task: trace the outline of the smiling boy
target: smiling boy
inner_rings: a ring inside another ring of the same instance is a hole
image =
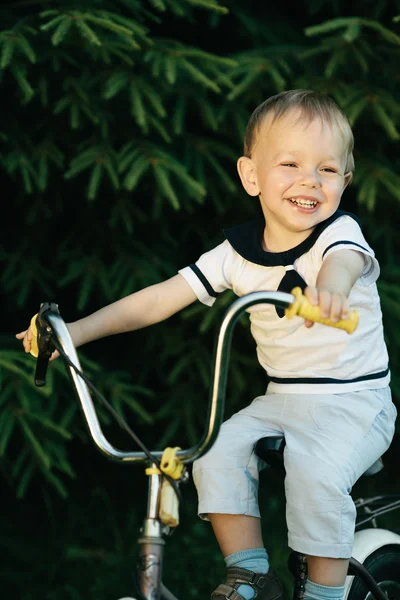
[[[355,509],[349,492],[357,479],[387,450],[392,439],[396,414],[389,388],[390,374],[383,334],[381,310],[376,284],[380,268],[354,216],[338,210],[343,191],[351,180],[353,169],[353,136],[347,118],[330,98],[309,90],[292,90],[273,96],[257,107],[250,119],[245,136],[244,155],[238,159],[238,171],[245,191],[260,201],[264,217],[225,231],[225,241],[170,279],[130,295],[68,326],[75,346],[116,333],[133,330],[159,322],[198,299],[211,307],[219,293],[231,288],[239,296],[259,290],[290,290],[299,284],[312,303],[320,305],[322,315],[336,321],[347,316],[350,305],[359,311],[360,323],[353,335],[295,318],[290,320],[272,306],[255,306],[248,310],[259,362],[269,376],[267,392],[223,424],[216,442],[207,454],[194,463],[193,474],[199,497],[199,516],[210,521],[228,567],[227,580],[212,593],[214,599],[278,600],[282,595],[281,587],[269,562],[262,538],[257,494],[260,463],[253,450],[259,438],[284,433],[286,443],[284,457],[286,473],[285,485],[289,547],[307,555],[309,573],[304,599],[341,600],[354,535]],[[31,328],[17,335],[27,352],[31,349]]]
[[[293,323],[272,307],[250,309],[251,330],[256,342],[259,361],[270,377],[267,393],[224,423],[215,446],[194,464],[193,474],[199,496],[199,514],[211,522],[228,568],[227,581],[213,592],[215,600],[234,596],[234,591],[244,598],[273,599],[282,594],[263,545],[257,496],[260,462],[254,454],[254,445],[260,437],[285,434],[286,512],[290,548],[307,555],[309,579],[306,584],[305,598],[341,600],[354,536],[355,508],[349,493],[355,481],[390,445],[396,413],[390,396],[388,358],[383,338],[381,312],[375,283],[380,268],[354,216],[338,211],[342,193],[351,180],[353,168],[353,136],[347,119],[332,100],[309,90],[292,90],[268,99],[255,110],[246,129],[244,155],[238,159],[238,170],[245,191],[260,200],[263,218],[225,231],[226,241],[197,260],[193,273],[188,267],[181,271],[203,302],[212,305],[215,293],[231,287],[238,296],[263,289],[289,290],[299,284],[313,304],[319,304],[322,315],[335,321],[348,315],[349,302],[360,311],[360,326],[352,337],[320,325]]]
[[[262,246],[265,251],[277,253],[295,247],[308,238],[316,225],[332,216],[338,207],[345,187],[350,183],[354,168],[353,151],[353,136],[346,118],[337,110],[326,110],[322,116],[322,104],[318,113],[318,104],[313,104],[316,98],[303,93],[303,107],[296,108],[296,104],[290,105],[296,97],[301,98],[301,90],[281,96],[278,108],[272,108],[273,98],[258,107],[250,119],[245,137],[244,154],[238,161],[238,170],[243,186],[249,195],[259,197],[266,224],[263,237]],[[323,293],[321,300],[322,316],[330,316],[334,321],[347,316],[347,297],[352,285],[364,268],[363,256],[355,251],[336,254],[331,260],[341,260],[352,268],[350,280],[343,281],[344,289],[337,288],[337,281],[331,291],[335,294],[334,299]],[[316,305],[319,299],[315,289],[308,288],[307,295]],[[319,275],[319,284],[329,263],[325,262],[323,271]]]

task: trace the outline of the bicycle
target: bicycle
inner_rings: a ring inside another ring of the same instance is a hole
[[[255,292],[235,300],[227,310],[221,323],[214,351],[214,363],[205,430],[198,444],[190,449],[167,448],[163,451],[149,451],[83,373],[67,327],[55,303],[44,303],[31,322],[34,336],[31,353],[37,358],[35,382],[39,386],[44,386],[49,358],[56,348],[67,365],[92,439],[99,450],[111,460],[146,465],[148,480],[147,509],[138,541],[139,557],[136,569],[136,598],[124,597],[119,600],[178,600],[162,583],[162,567],[165,539],[179,523],[180,484],[188,479],[187,465],[207,452],[216,439],[223,418],[228,365],[232,336],[235,325],[246,309],[264,303],[284,308],[289,319],[297,314],[308,319],[344,329],[350,334],[357,325],[358,315],[354,310],[348,320],[333,324],[329,319],[320,319],[319,308],[309,305],[298,288],[290,294],[283,292]],[[355,500],[356,508],[365,512],[358,519],[352,556],[345,584],[344,600],[362,600],[371,596],[378,600],[400,600],[400,535],[393,531],[377,527],[377,517],[400,507],[400,494]],[[102,401],[142,450],[135,452],[124,452],[111,445],[102,432],[92,400],[90,390]],[[259,439],[255,449],[267,466],[283,468],[283,450],[285,442],[283,436]],[[293,600],[302,600],[307,573],[306,556],[292,550],[287,564],[294,578]],[[372,475],[383,469],[383,462],[380,458],[364,475]],[[359,529],[370,522],[372,527]]]

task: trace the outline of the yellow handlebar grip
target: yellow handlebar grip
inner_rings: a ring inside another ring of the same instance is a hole
[[[37,330],[36,321],[38,314],[38,313],[32,317],[30,325],[32,333],[31,347],[30,354],[37,358],[39,353],[37,338],[38,333]]]
[[[295,297],[294,302],[285,310],[285,314],[289,319],[296,315],[303,317],[305,319],[320,323],[329,326],[345,330],[349,334],[354,332],[358,324],[359,318],[358,312],[355,310],[352,311],[347,319],[343,319],[335,322],[328,318],[321,318],[319,306],[312,305],[305,296],[304,296],[300,287],[296,287],[291,292]]]

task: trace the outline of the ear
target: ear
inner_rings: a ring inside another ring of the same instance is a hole
[[[257,177],[257,172],[254,163],[251,158],[242,156],[238,159],[237,166],[238,172],[243,186],[247,193],[251,196],[258,196],[260,192]]]
[[[344,176],[344,189],[350,184],[353,178],[353,173],[351,172],[346,172]]]

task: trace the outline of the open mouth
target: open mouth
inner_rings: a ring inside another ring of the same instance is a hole
[[[318,203],[316,200],[296,199],[292,198],[288,198],[288,199],[291,203],[304,208],[315,208]]]

